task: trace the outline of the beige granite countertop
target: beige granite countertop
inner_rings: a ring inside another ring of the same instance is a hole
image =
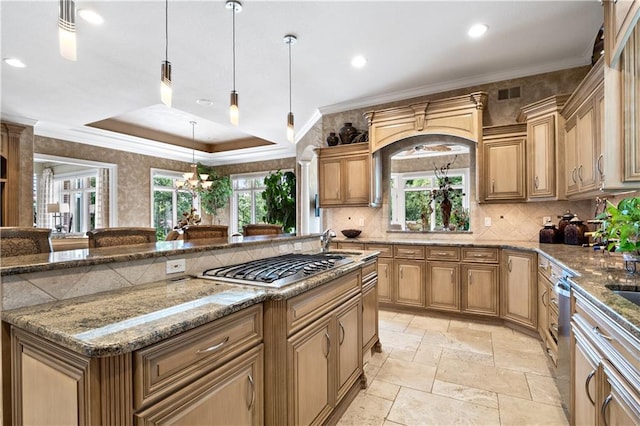
[[[130,352],[160,341],[268,299],[286,299],[305,292],[361,267],[364,262],[375,257],[376,251],[363,251],[361,255],[353,256],[353,262],[295,283],[281,289],[268,289],[256,286],[230,284],[213,280],[190,277],[147,284],[123,290],[119,290],[2,312],[2,320],[47,339],[76,352],[89,357],[102,357]]]

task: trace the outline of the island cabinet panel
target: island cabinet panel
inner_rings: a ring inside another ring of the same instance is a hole
[[[256,305],[215,321],[134,352],[135,373],[134,404],[136,410],[173,392],[198,377],[212,370],[251,347],[261,342],[263,338],[262,305]]]
[[[175,425],[259,425],[263,424],[263,345],[261,344],[243,354],[219,369],[206,375],[147,409],[135,414],[135,424],[142,426],[150,426],[170,424]]]
[[[362,364],[362,320],[363,305],[359,301],[355,301],[336,313],[336,348],[338,353],[336,358],[337,362],[337,403],[341,400],[348,391],[351,385],[359,378]]]
[[[531,328],[537,329],[537,296],[536,253],[515,251],[513,250],[503,250],[502,255],[501,309],[501,317]]]
[[[498,285],[499,269],[498,265],[470,264],[464,263],[460,265],[461,303],[461,311],[467,313],[486,316],[498,316],[499,311],[498,298]]]
[[[428,308],[449,311],[454,311],[458,312],[460,308],[459,279],[459,267],[458,263],[450,262],[427,262],[426,287],[426,307]]]
[[[378,265],[376,261],[363,265],[362,272],[362,341],[362,353],[368,350],[375,350],[380,351],[378,325],[378,298],[377,294],[378,280]]]

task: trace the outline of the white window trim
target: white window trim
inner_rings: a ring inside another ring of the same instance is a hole
[[[156,228],[156,224],[154,222],[154,193],[155,189],[154,182],[154,177],[162,177],[174,179],[184,179],[183,174],[185,172],[154,168],[150,168],[150,227]],[[177,194],[175,188],[170,189],[166,187],[158,187],[159,190],[172,191],[172,203],[175,207],[177,204]],[[192,202],[192,206],[195,207],[199,214],[201,215],[199,197],[195,197]],[[173,213],[173,223],[178,224],[178,216],[179,212],[175,211]]]

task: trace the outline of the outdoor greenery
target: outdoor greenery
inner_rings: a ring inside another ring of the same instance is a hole
[[[605,212],[598,216],[599,219],[603,219],[602,228],[598,231],[597,235],[608,241],[608,249],[610,250],[617,246],[617,251],[634,253],[640,255],[640,197],[629,197],[620,201],[617,206],[608,201],[608,205]]]
[[[175,224],[173,221],[173,196],[174,192],[173,185],[173,179],[166,177],[154,177],[154,187],[159,187],[168,188],[165,190],[154,190],[153,196],[154,198],[154,224],[156,224],[156,232],[157,238],[160,242],[165,239],[167,234],[172,230]],[[192,196],[188,191],[179,191],[176,193],[177,203],[177,212],[179,216],[184,212],[191,211],[193,201]]]
[[[266,209],[266,213],[263,219],[264,222],[274,224],[282,224],[284,232],[294,232],[296,223],[296,177],[294,173],[290,171],[282,173],[281,169],[268,175],[264,178],[265,189],[261,195],[265,203]]]
[[[198,173],[203,174],[208,174],[209,176],[208,180],[213,181],[211,188],[198,190],[198,194],[201,198],[200,203],[202,209],[205,213],[213,215],[216,222],[219,223],[218,215],[219,209],[226,207],[233,193],[230,176],[218,176],[214,168],[199,164],[198,165]]]

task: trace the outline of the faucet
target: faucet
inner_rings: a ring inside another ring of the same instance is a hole
[[[336,234],[332,229],[328,228],[322,233],[321,238],[321,251],[323,252],[327,252],[332,238],[336,237]]]

